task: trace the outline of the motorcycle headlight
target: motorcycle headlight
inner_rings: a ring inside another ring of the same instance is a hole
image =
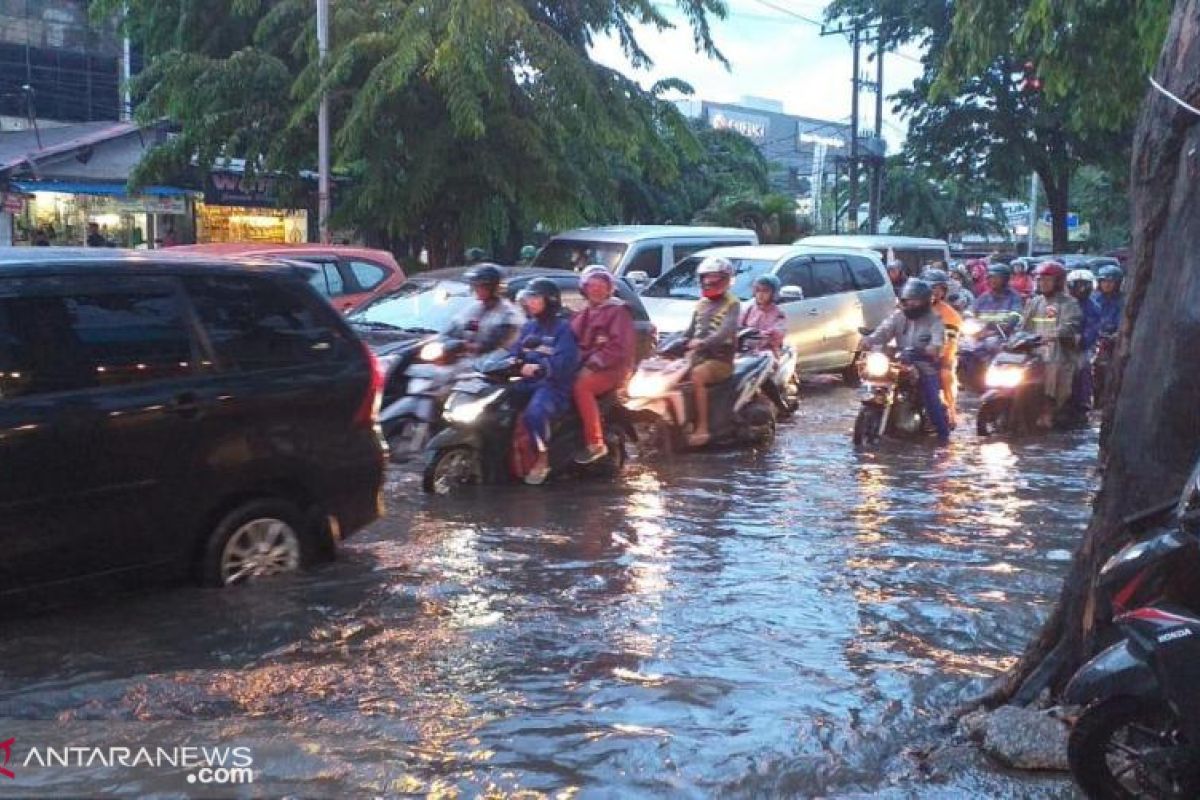
[[[632,398],[643,398],[660,396],[668,390],[668,381],[666,377],[656,374],[648,374],[638,373],[631,379],[627,389],[627,394]]]
[[[864,372],[866,376],[874,378],[884,378],[889,374],[891,367],[891,361],[887,355],[883,353],[874,352],[867,355],[864,364]]]
[[[1017,366],[994,365],[988,368],[985,378],[985,384],[990,388],[1015,388],[1021,384],[1025,377],[1025,368]]]
[[[984,323],[975,318],[970,318],[963,321],[961,330],[964,335],[972,337],[979,335],[984,329]]]
[[[418,356],[421,361],[435,362],[443,358],[446,351],[445,344],[440,341],[433,341],[424,345],[419,352]]]
[[[443,414],[448,421],[461,424],[473,424],[487,407],[493,403],[501,394],[501,389],[465,403],[450,403]]]

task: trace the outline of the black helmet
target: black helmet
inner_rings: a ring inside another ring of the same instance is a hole
[[[917,319],[930,311],[932,300],[932,289],[929,284],[922,280],[916,279],[910,279],[905,284],[900,295],[900,300],[903,312],[909,319]]]
[[[465,277],[467,281],[472,287],[480,285],[487,286],[493,289],[498,288],[502,281],[504,276],[501,268],[493,264],[484,264],[473,268],[466,273]]]
[[[932,288],[940,286],[949,289],[950,277],[947,272],[939,268],[931,268],[926,270],[922,276],[921,280]]]
[[[487,258],[487,253],[481,248],[477,247],[473,247],[465,251],[465,257],[468,264],[474,264],[484,262]]]
[[[560,313],[562,306],[560,290],[556,282],[548,278],[542,277],[530,281],[528,285],[522,289],[518,295],[518,300],[522,301],[533,296],[541,296],[546,302],[546,309],[543,316],[552,317]]]
[[[1001,262],[999,263],[994,263],[989,266],[987,272],[988,276],[997,276],[1007,280],[1011,279],[1012,273],[1012,268],[1007,264]]]

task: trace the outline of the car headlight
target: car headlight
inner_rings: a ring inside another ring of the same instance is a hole
[[[503,390],[498,390],[474,400],[459,404],[449,404],[443,416],[449,421],[461,424],[469,424],[474,423],[487,407],[493,403],[501,394]]]
[[[866,376],[874,378],[884,378],[890,373],[891,367],[891,360],[885,353],[874,352],[867,355],[864,364],[864,372]]]
[[[418,356],[422,361],[435,362],[441,359],[445,356],[446,349],[444,343],[440,341],[432,341],[424,345],[419,352]]]
[[[662,375],[638,373],[633,376],[626,391],[631,398],[643,398],[659,396],[666,393],[668,386],[668,379]]]
[[[985,378],[985,384],[990,388],[1015,388],[1023,382],[1025,377],[1025,368],[1017,366],[994,365],[988,368]]]
[[[985,326],[983,322],[975,318],[969,318],[963,321],[961,330],[964,335],[973,337],[979,335],[984,330]]]

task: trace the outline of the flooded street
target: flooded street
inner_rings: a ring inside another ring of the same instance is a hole
[[[875,454],[856,454],[850,444],[855,394],[835,383],[808,387],[801,412],[767,451],[705,453],[646,463],[634,459],[620,484],[566,482],[547,487],[481,488],[447,500],[422,497],[416,475],[397,470],[388,488],[389,517],[349,541],[338,563],[290,581],[225,592],[180,588],[6,619],[0,655],[0,716],[17,735],[61,742],[102,735],[157,740],[203,735],[255,750],[256,785],[222,789],[220,794],[326,796],[532,792],[585,797],[676,796],[1074,797],[1065,776],[1039,780],[967,766],[948,782],[923,782],[911,749],[935,741],[942,714],[1008,666],[1047,612],[1087,515],[1094,477],[1096,439],[1093,431],[981,446],[970,430],[960,430],[949,452],[893,442]],[[105,789],[170,795],[188,788],[172,773],[141,772],[135,781],[114,770]],[[47,778],[31,793],[94,794],[100,788],[65,770]]]

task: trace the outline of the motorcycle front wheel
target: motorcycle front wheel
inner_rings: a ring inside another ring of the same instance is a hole
[[[1102,701],[1088,708],[1077,720],[1068,740],[1068,760],[1073,778],[1088,797],[1097,800],[1133,800],[1137,798],[1160,798],[1164,800],[1181,800],[1195,797],[1198,789],[1196,756],[1178,732],[1176,720],[1166,706],[1145,702],[1129,696],[1117,696]]]
[[[853,434],[853,440],[854,446],[859,448],[872,446],[878,443],[880,438],[879,431],[883,413],[883,409],[873,405],[864,405],[860,410],[855,422]]]
[[[1007,405],[999,408],[992,405],[983,405],[978,411],[976,424],[978,437],[988,437],[1006,430],[1009,426],[1008,419],[1009,409]]]
[[[468,447],[453,447],[445,450],[439,450],[430,457],[423,471],[422,486],[424,491],[431,494],[446,495],[462,487],[479,483],[482,475],[478,452]]]

